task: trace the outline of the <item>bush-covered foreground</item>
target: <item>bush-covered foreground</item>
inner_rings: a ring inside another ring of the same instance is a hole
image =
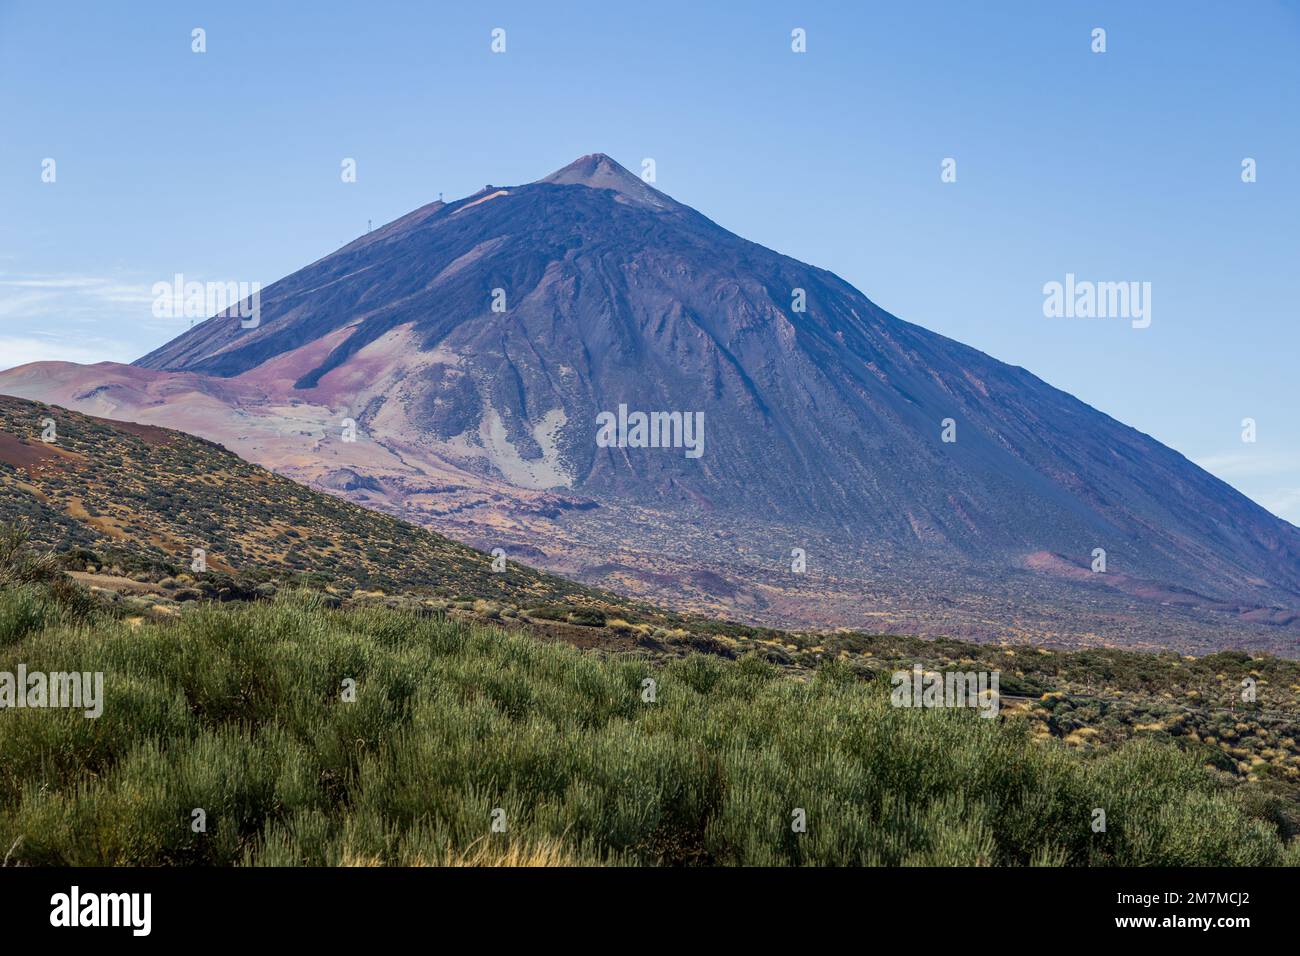
[[[886,688],[830,665],[812,681],[793,681],[770,663],[695,655],[661,665],[641,659],[609,658],[457,621],[380,608],[330,610],[308,593],[285,594],[273,602],[210,605],[169,623],[129,622],[71,611],[45,584],[11,582],[0,594],[0,671],[103,671],[106,706],[96,721],[70,710],[0,710],[0,851],[11,865],[593,863],[816,864],[1271,864],[1296,862],[1297,853],[1191,757],[1170,746],[1137,741],[1091,757],[1031,739],[1022,723],[978,718],[972,711],[919,711],[889,707]],[[1105,808],[1106,832],[1092,831],[1093,808]],[[206,811],[207,832],[193,832],[193,810]],[[643,701],[645,677],[657,681],[654,703]],[[806,833],[791,829],[796,808],[806,814]],[[355,702],[342,699],[348,678],[356,680]]]

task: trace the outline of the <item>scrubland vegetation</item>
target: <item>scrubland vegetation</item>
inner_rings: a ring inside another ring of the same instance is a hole
[[[446,595],[462,593],[534,601],[583,597],[589,589],[513,562],[505,573],[492,573],[490,556],[408,523],[313,490],[243,460],[220,446],[178,431],[106,420],[7,396],[0,396],[0,521],[26,526],[35,541],[54,550],[67,568],[130,575],[151,581],[188,572],[194,548],[203,549],[210,576],[235,597],[269,582],[334,583],[348,588],[421,589]],[[58,441],[47,443],[33,437],[33,427],[49,415],[58,417]]]
[[[749,652],[733,659],[718,655],[598,654],[459,618],[454,611],[327,606],[319,593],[282,590],[272,601],[197,603],[173,620],[132,619],[88,605],[46,563],[12,552],[0,577],[0,670],[103,671],[106,701],[102,718],[91,720],[72,710],[0,710],[0,854],[12,865],[664,864],[825,865],[1259,865],[1296,863],[1300,850],[1277,808],[1169,740],[1135,739],[1088,751],[1034,734],[1032,720],[979,718],[973,711],[893,709],[886,685],[833,656],[802,676]],[[1094,808],[1106,810],[1106,832],[1093,832]],[[206,833],[193,827],[195,809],[205,811]],[[806,832],[795,832],[796,810],[804,813]]]

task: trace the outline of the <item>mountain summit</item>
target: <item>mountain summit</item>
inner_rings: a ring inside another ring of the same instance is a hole
[[[668,208],[674,205],[671,200],[603,153],[596,153],[584,156],[544,178],[539,182],[558,185],[578,185],[596,189],[610,189],[627,200],[659,208]]]
[[[913,630],[1005,635],[1032,616],[1036,633],[1164,640],[1185,611],[1256,628],[1292,627],[1300,603],[1300,533],[1170,449],[1017,368],[888,314],[839,277],[744,240],[667,196],[599,152],[537,181],[425,206],[264,289],[256,329],[221,315],[194,327],[124,371],[58,376],[58,388],[0,376],[0,390],[25,387],[45,400],[91,401],[184,428],[164,407],[200,406],[188,426],[282,470],[489,545],[499,541],[543,564],[606,586],[787,623],[862,623],[863,608],[894,609],[884,620]],[[701,453],[637,441],[638,413],[668,427],[698,423]],[[340,446],[337,422],[354,421],[358,443]],[[258,419],[277,421],[277,433],[248,438]],[[293,416],[315,416],[310,429],[285,426]],[[342,464],[352,478],[329,484]]]

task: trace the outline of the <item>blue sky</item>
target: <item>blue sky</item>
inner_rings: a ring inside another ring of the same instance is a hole
[[[537,179],[586,152],[605,151],[632,169],[654,157],[658,187],[743,236],[840,274],[887,310],[1016,364],[1183,452],[1278,514],[1300,524],[1300,412],[1296,383],[1300,256],[1300,3],[1260,0],[1238,3],[565,3],[61,3],[0,1],[0,367],[42,358],[131,360],[177,334],[188,320],[153,319],[149,286],[180,271],[188,278],[271,282],[430,199]],[[1042,286],[1069,273],[1086,280],[1151,282],[1151,327],[1134,330],[1127,321],[1044,318]],[[506,29],[506,53],[490,53],[490,31]],[[807,53],[791,52],[790,31],[807,30]],[[192,28],[206,29],[207,53],[191,52]],[[357,159],[357,183],[340,180],[344,157]],[[1256,159],[1258,181],[1241,182],[1242,158]],[[1257,420],[1257,442],[1240,441],[1244,417]],[[940,182],[940,163],[955,158],[957,182]],[[1106,53],[1091,52],[1093,28],[1106,29]],[[41,182],[43,159],[56,159],[57,182]]]

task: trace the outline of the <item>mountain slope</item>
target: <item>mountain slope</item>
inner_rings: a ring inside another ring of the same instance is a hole
[[[1018,369],[886,314],[839,278],[742,240],[658,193],[604,156],[594,155],[532,185],[484,192],[352,245],[274,285],[264,294],[262,327],[247,333],[230,320],[208,322],[139,361],[141,367],[233,376],[322,340],[332,345],[304,356],[296,389],[352,397],[370,430],[436,443],[466,442],[457,463],[535,487],[561,487],[656,506],[701,504],[715,510],[759,510],[804,524],[861,529],[906,548],[950,547],[981,556],[1006,549],[1043,550],[1086,558],[1096,546],[1126,558],[1128,570],[1173,577],[1221,596],[1267,584],[1284,593],[1300,594],[1300,534],[1172,451]],[[629,409],[704,411],[707,426],[704,458],[602,449],[593,441],[597,413]],[[381,371],[382,387],[360,388],[360,370]],[[944,418],[955,419],[957,442],[940,441]],[[490,312],[492,289],[505,291],[507,311]],[[791,311],[795,288],[805,291],[807,312]]]
[[[1268,626],[1294,625],[1300,605],[1300,529],[1276,518],[1175,452],[1015,367],[891,316],[835,275],[742,240],[597,153],[532,184],[486,188],[462,201],[430,204],[264,289],[258,328],[243,329],[236,317],[215,316],[145,357],[134,367],[28,367],[0,375],[0,389],[120,417],[166,422],[222,441],[286,474],[485,544],[500,542],[566,574],[666,600],[698,600],[776,623],[858,623],[864,606],[895,606],[894,625],[919,630],[947,606],[966,601],[959,630],[991,637],[1050,607],[1039,632],[1127,640],[1169,607],[1186,607]],[[698,458],[679,448],[606,447],[596,441],[598,415],[628,411],[703,413],[705,442]],[[789,574],[789,553],[799,546],[819,565],[817,579]],[[337,439],[344,419],[355,420],[360,440],[347,447]],[[1095,548],[1107,551],[1108,574],[1088,570]],[[949,418],[957,441],[941,440]]]
[[[27,525],[37,543],[61,552],[81,548],[122,561],[189,569],[197,547],[211,571],[226,574],[307,574],[323,580],[367,587],[418,588],[453,596],[504,597],[523,602],[592,595],[590,590],[509,562],[504,573],[493,573],[490,557],[438,535],[328,495],[320,494],[247,462],[212,443],[170,429],[101,420],[63,409],[0,395],[0,522]],[[54,442],[41,441],[42,421],[55,421]]]

